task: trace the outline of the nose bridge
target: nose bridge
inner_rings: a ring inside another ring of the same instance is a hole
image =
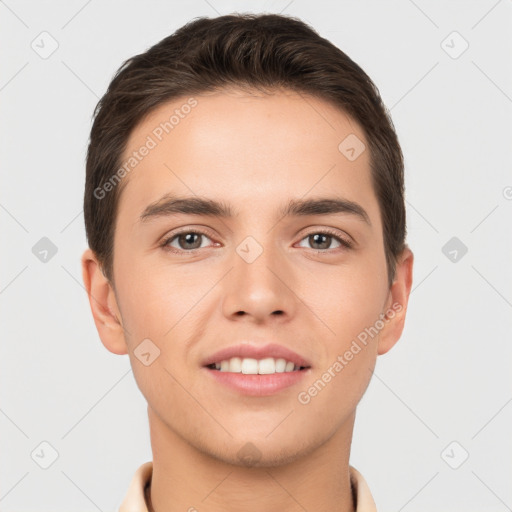
[[[235,268],[235,274],[240,282],[254,289],[261,288],[262,290],[267,288],[272,289],[276,286],[276,277],[270,269],[279,264],[280,258],[278,254],[278,249],[272,242],[272,235],[270,232],[263,240],[260,235],[259,240],[252,236],[247,237],[236,247]]]
[[[226,314],[230,315],[242,312],[255,317],[262,317],[270,315],[275,312],[293,314],[293,294],[286,285],[288,273],[284,256],[276,245],[272,243],[272,231],[261,242],[252,236],[248,236],[237,246],[233,258],[233,269],[229,274],[230,283],[228,295],[225,301]]]

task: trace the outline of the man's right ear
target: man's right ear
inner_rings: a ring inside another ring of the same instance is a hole
[[[82,266],[82,276],[87,293],[93,317],[99,336],[104,346],[112,353],[122,355],[128,353],[121,317],[112,285],[104,275],[97,257],[91,249],[87,249],[82,256],[81,262]]]

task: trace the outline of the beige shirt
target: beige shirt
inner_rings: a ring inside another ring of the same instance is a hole
[[[131,481],[128,491],[118,511],[119,512],[149,512],[145,498],[145,490],[151,480],[153,467],[152,460],[143,464],[137,470]],[[350,466],[350,472],[351,484],[356,496],[356,512],[376,512],[376,506],[367,484],[362,475],[354,468]]]

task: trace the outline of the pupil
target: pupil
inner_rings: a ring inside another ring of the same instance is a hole
[[[327,235],[319,233],[318,233],[312,236],[315,244],[316,243],[317,243],[323,246],[318,248],[328,248],[329,242],[328,244],[325,240],[323,243],[319,241],[319,236],[320,238],[322,237],[325,239],[331,238]]]
[[[200,235],[197,233],[188,233],[180,236],[180,245],[182,245],[181,242],[184,242],[184,244],[194,244],[193,239],[195,236],[199,240]],[[196,239],[195,245],[193,248],[196,248],[200,247],[200,242],[198,245]],[[189,246],[186,248],[190,248],[192,247]]]

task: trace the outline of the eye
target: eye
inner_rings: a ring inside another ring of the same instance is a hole
[[[337,242],[338,246],[334,248],[335,249],[341,247],[348,249],[352,248],[352,243],[333,232],[327,230],[317,231],[311,233],[300,241],[306,240],[312,247],[310,248],[321,251],[325,251],[329,249],[333,249],[331,245],[333,240]]]
[[[172,252],[190,252],[196,249],[206,247],[201,243],[206,239],[210,240],[206,233],[199,231],[193,231],[189,230],[174,234],[166,238],[161,245]]]
[[[192,252],[198,249],[209,246],[204,244],[205,240],[211,240],[207,233],[197,230],[187,230],[181,232],[175,233],[165,238],[161,245],[166,250],[176,253]],[[309,243],[311,249],[323,252],[333,249],[338,249],[342,247],[349,249],[353,247],[353,243],[342,237],[336,232],[325,230],[321,230],[310,233],[300,241],[301,243],[305,240]],[[332,247],[332,241],[337,242],[338,246]]]

